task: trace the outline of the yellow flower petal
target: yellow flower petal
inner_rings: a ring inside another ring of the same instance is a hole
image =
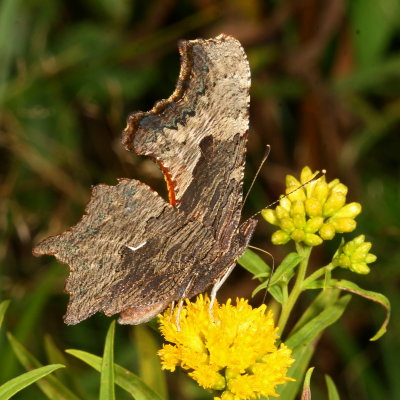
[[[178,366],[188,371],[189,375],[201,386],[205,388],[222,392],[216,399],[232,399],[236,400],[255,399],[263,395],[274,395],[276,386],[291,379],[286,377],[287,370],[292,362],[290,349],[282,345],[278,349],[276,345],[277,332],[271,311],[266,313],[266,305],[253,309],[245,299],[237,299],[234,306],[230,299],[224,305],[214,304],[212,320],[209,314],[209,299],[200,295],[194,303],[187,301],[181,312],[180,323],[181,330],[177,329],[175,325],[177,309],[172,313],[168,310],[159,316],[160,330],[164,336],[169,338],[170,344],[165,344],[159,352],[163,368],[172,371]]]

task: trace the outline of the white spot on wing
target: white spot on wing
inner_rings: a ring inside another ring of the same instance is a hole
[[[133,251],[135,251],[139,249],[144,246],[147,242],[146,240],[145,242],[144,242],[139,245],[135,247],[131,246],[125,246],[128,248],[132,250]]]

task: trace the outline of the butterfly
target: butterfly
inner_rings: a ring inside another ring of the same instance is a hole
[[[75,324],[100,311],[108,315],[120,314],[118,322],[125,324],[138,324],[150,320],[174,301],[204,292],[210,285],[220,282],[232,268],[247,246],[257,223],[253,218],[241,223],[242,189],[249,119],[250,70],[244,50],[235,38],[224,34],[212,39],[180,42],[181,70],[175,91],[168,99],[158,101],[149,112],[137,112],[130,115],[121,141],[127,150],[152,157],[161,168],[167,184],[169,201],[164,200],[160,195],[142,182],[132,179],[120,179],[115,187],[102,184],[93,187],[90,200],[80,221],[65,232],[42,241],[32,250],[35,255],[53,255],[61,262],[70,265],[70,273],[64,290],[71,296],[64,319],[67,324]]]

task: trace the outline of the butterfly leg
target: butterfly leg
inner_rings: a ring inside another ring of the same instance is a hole
[[[175,301],[172,301],[171,303],[170,316],[170,321],[172,318],[173,314],[175,305]]]
[[[177,330],[179,331],[181,330],[180,323],[180,317],[183,306],[183,302],[184,300],[185,299],[181,298],[178,303],[178,306],[176,316],[176,322]]]
[[[229,276],[233,270],[236,265],[236,261],[228,268],[222,277],[217,280],[212,289],[211,292],[210,298],[209,313],[211,320],[214,321],[214,316],[213,318],[212,310],[216,297],[218,291],[223,284]]]
[[[194,279],[194,275],[191,280],[190,280],[181,297],[178,302],[178,307],[176,315],[176,322],[177,330],[179,331],[181,330],[180,323],[180,317],[183,306],[184,298],[186,298],[186,296],[190,289],[193,281]]]

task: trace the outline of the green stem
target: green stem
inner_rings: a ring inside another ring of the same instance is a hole
[[[333,269],[333,267],[331,263],[330,263],[323,267],[322,267],[315,271],[306,278],[303,282],[303,286],[304,288],[308,286],[309,284],[313,282],[320,277]]]
[[[298,269],[295,283],[291,291],[287,301],[283,304],[282,309],[278,323],[279,331],[281,335],[285,327],[291,312],[298,298],[303,290],[303,284],[307,270],[308,262],[312,248],[307,246],[303,247],[301,244],[296,244],[296,248],[299,255],[303,257]]]

